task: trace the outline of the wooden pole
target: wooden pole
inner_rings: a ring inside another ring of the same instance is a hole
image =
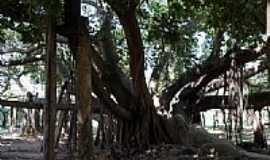
[[[55,148],[59,147],[58,146],[58,143],[60,139],[61,135],[62,128],[65,122],[66,116],[67,118],[68,111],[60,111],[59,117],[58,120],[58,125],[56,126],[55,135]],[[68,81],[65,81],[61,89],[58,101],[58,104],[62,103],[62,102],[65,97],[63,97],[68,95],[64,93],[66,92],[64,91],[66,91],[69,84],[68,85]]]
[[[266,15],[266,20],[267,24],[266,29],[267,39],[270,34],[270,0],[267,0],[267,4]]]
[[[75,69],[78,65],[79,45],[79,24],[81,12],[81,1],[79,0],[65,0],[65,6],[64,4],[65,12],[65,26],[69,26],[71,28],[70,32],[68,32],[67,36],[69,39],[69,46],[75,58]],[[75,90],[76,95],[75,100],[76,98],[76,103],[74,107],[74,109],[71,113],[70,122],[70,128],[69,139],[71,154],[75,157],[76,150],[77,146],[77,109],[79,108],[80,102],[78,93],[79,93],[78,85],[79,86],[77,69],[76,70],[74,79],[75,85],[76,92]]]
[[[47,42],[47,86],[46,91],[47,105],[45,105],[44,110],[45,114],[44,125],[44,137],[43,144],[44,160],[55,160],[54,142],[55,140],[55,124],[56,114],[55,116],[56,110],[56,58],[56,26],[55,28],[56,20],[54,14],[55,14],[51,9],[53,5],[51,4],[50,4],[48,12],[49,12],[48,21]]]

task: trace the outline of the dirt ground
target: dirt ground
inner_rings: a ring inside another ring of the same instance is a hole
[[[41,149],[42,141],[40,138],[36,137],[20,137],[16,136],[18,137],[0,137],[0,160],[41,160],[43,155],[42,154]],[[63,144],[62,143],[58,150],[57,156],[57,160],[67,160],[68,156],[65,145]]]
[[[143,152],[137,152],[136,149],[126,149],[121,146],[116,145],[112,146],[105,147],[104,149],[99,149],[96,146],[95,156],[94,156],[96,160],[218,160],[230,160],[236,159],[231,157],[231,155],[221,156],[218,150],[212,147],[209,151],[204,149],[204,147],[199,148],[195,148],[191,146],[187,146],[167,144],[161,144],[163,145],[153,146]],[[0,160],[43,160],[43,154],[41,150],[42,142],[42,136],[28,137],[22,137],[19,133],[11,132],[7,132],[0,136]],[[270,151],[265,149],[263,154],[259,154],[252,152],[245,152],[245,156],[241,156],[236,158],[243,160],[270,160]],[[57,150],[57,160],[70,160],[70,153],[67,148],[67,144],[61,143]],[[220,137],[220,134],[212,133],[218,137]]]

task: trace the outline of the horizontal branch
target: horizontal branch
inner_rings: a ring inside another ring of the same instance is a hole
[[[0,105],[3,106],[8,106],[17,108],[34,109],[43,109],[46,104],[47,103],[37,102],[28,102],[16,101],[12,101],[0,99]],[[72,110],[73,108],[73,104],[71,105],[57,104],[56,107],[57,110]]]
[[[25,102],[21,101],[9,100],[0,99],[0,105],[6,107],[24,108],[25,109],[45,109],[43,108],[47,105],[46,104],[45,102]],[[56,106],[56,110],[72,110],[76,109],[74,104],[65,104],[61,103],[63,104],[57,104]],[[102,104],[100,103],[99,102],[96,98],[92,97],[92,101],[93,111],[95,113],[99,112]]]
[[[34,46],[27,48],[20,48],[14,47],[16,48],[10,48],[6,50],[0,50],[0,55],[6,54],[9,53],[16,53],[16,52],[25,54],[29,54],[41,49],[45,46],[43,45],[37,45],[39,46]]]
[[[28,57],[23,59],[15,60],[11,60],[7,62],[4,62],[0,61],[0,67],[6,67],[15,66],[28,64],[40,61],[44,61],[45,60],[45,56],[43,55],[39,57],[32,56],[34,57]]]
[[[243,79],[245,80],[254,76],[257,74],[258,74],[266,70],[267,68],[266,64],[261,64],[263,65],[258,66],[257,70],[256,68],[251,68],[244,72]],[[217,81],[210,84],[211,85],[207,88],[206,93],[212,92],[217,90],[223,87],[224,87],[224,79],[221,79]]]
[[[233,107],[227,104],[223,105],[222,106],[223,101],[228,102],[228,96],[207,96],[199,102],[193,109],[193,110],[198,111],[206,111],[210,109],[234,109]],[[254,93],[249,95],[248,98],[248,109],[254,109],[259,110],[266,106],[270,106],[270,101],[269,96],[270,98],[270,92],[261,92],[259,93]]]
[[[232,54],[235,53],[235,57],[236,63],[239,66],[244,64],[255,60],[262,55],[266,53],[269,54],[270,50],[269,46],[264,46],[258,53],[254,50],[250,49],[240,50],[235,51],[233,50],[228,51],[226,55],[219,60],[217,61],[206,62],[198,67],[197,66],[188,71],[183,73],[178,80],[177,80],[162,93],[160,100],[161,105],[168,107],[171,100],[180,89],[188,83],[196,81],[203,76],[205,76],[201,84],[202,85],[197,88],[200,89],[204,84],[204,86],[214,79],[215,78],[222,74],[226,71],[229,70],[232,59]]]

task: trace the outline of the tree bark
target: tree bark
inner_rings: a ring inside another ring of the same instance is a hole
[[[128,46],[130,58],[129,63],[130,69],[130,73],[132,80],[132,88],[134,91],[134,95],[130,98],[134,99],[130,105],[129,108],[132,112],[134,116],[132,117],[131,121],[122,121],[122,135],[124,135],[120,141],[128,146],[138,147],[142,149],[149,146],[151,144],[161,143],[166,141],[169,142],[168,137],[165,132],[167,130],[161,126],[161,117],[158,116],[154,107],[152,99],[149,92],[145,81],[144,68],[144,52],[142,39],[136,16],[136,8],[140,1],[117,1],[107,0],[107,1],[115,12],[116,12],[119,18],[124,30]]]
[[[91,73],[91,59],[88,57],[91,57],[93,51],[91,49],[89,40],[88,31],[84,24],[80,24],[80,31],[81,31],[79,39],[79,53],[77,56],[77,62],[78,84],[78,96],[77,103],[79,103],[78,114],[78,147],[79,159],[82,160],[88,160],[92,155],[93,151],[92,140],[92,132],[91,103],[92,84]]]
[[[44,159],[49,160],[54,160],[55,158],[54,144],[55,136],[55,127],[56,97],[56,33],[55,29],[56,21],[52,8],[51,8],[53,4],[50,4],[48,22],[47,44],[47,91],[46,89],[47,105],[44,109],[45,113],[44,128],[44,141],[43,139],[44,145],[43,151],[44,153]]]

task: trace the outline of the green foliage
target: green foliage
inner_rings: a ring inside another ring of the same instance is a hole
[[[122,28],[117,27],[113,27],[116,28],[112,31],[112,35],[115,41],[114,43],[116,46],[116,53],[117,53],[119,58],[118,62],[119,66],[123,69],[124,72],[128,74],[129,72],[129,60],[127,44],[126,43],[124,33],[122,29]],[[115,23],[117,23],[116,21]]]
[[[235,45],[242,46],[251,46],[255,47],[262,42],[261,37],[265,30],[265,15],[266,1],[262,0],[253,1],[251,0],[241,0],[237,1],[231,0],[221,0],[217,1],[207,0],[177,0],[157,1],[151,0],[146,4],[141,6],[139,13],[141,28],[145,46],[147,62],[150,68],[158,68],[159,72],[156,81],[162,81],[166,84],[175,79],[183,72],[204,60],[211,54],[215,37],[218,30],[224,32],[224,39],[222,42],[221,55],[231,48]],[[201,46],[198,45],[198,41],[203,39],[199,36],[200,32],[205,34],[204,40]]]
[[[179,76],[183,72],[189,69],[193,64],[197,56],[196,50],[197,46],[198,37],[195,35],[202,30],[204,26],[200,24],[198,19],[199,15],[189,12],[186,8],[182,3],[174,2],[163,3],[159,1],[150,1],[146,7],[142,7],[141,12],[141,17],[140,22],[142,25],[142,33],[146,50],[147,61],[150,68],[156,68],[159,72],[154,71],[154,77],[155,81],[163,81],[165,85],[169,83]]]
[[[0,50],[7,50],[15,48],[15,49],[32,47],[30,46],[40,44],[45,42],[44,36],[44,32],[46,31],[47,16],[49,12],[49,6],[51,6],[50,11],[51,14],[55,14],[57,18],[57,23],[61,23],[61,16],[60,16],[63,12],[63,8],[60,3],[60,1],[56,1],[44,0],[46,1],[32,0],[21,1],[15,0],[8,0],[0,4],[0,6],[9,9],[11,14],[0,14]],[[46,74],[45,69],[44,62],[36,62],[38,63],[28,64],[21,66],[4,67],[0,68],[1,75],[0,76],[2,82],[0,87],[2,95],[10,95],[8,93],[10,89],[11,81],[14,81],[20,85],[22,85],[19,79],[23,76],[29,76],[34,82],[39,84],[44,83],[46,79],[45,74]],[[4,53],[1,57],[1,61],[12,61],[21,60],[36,55],[40,56],[45,52],[41,50],[40,52],[30,53],[19,53],[21,52]],[[62,78],[60,73],[59,75],[59,79]]]
[[[160,82],[161,86],[165,86],[176,79],[184,72],[207,58],[211,54],[216,33],[220,30],[224,32],[224,39],[222,43],[222,48],[224,52],[235,45],[243,46],[258,45],[261,41],[261,36],[265,30],[265,16],[266,0],[220,0],[216,1],[212,0],[148,0],[140,6],[137,12],[146,55],[147,68],[153,69],[155,73],[152,76],[153,80]],[[63,12],[63,1],[55,1],[47,0],[43,1],[35,0],[28,0],[20,2],[23,20],[0,15],[0,43],[6,43],[7,39],[13,38],[7,33],[7,29],[16,32],[16,41],[20,41],[21,44],[34,44],[44,42],[44,29],[46,25],[46,15],[51,14],[56,15],[58,24],[62,24]],[[122,69],[127,73],[129,72],[129,59],[127,46],[124,34],[115,15],[113,19],[113,31],[112,31],[116,46],[116,51],[119,56],[119,63]],[[34,65],[27,65],[22,68],[12,68],[10,73],[15,75],[22,74],[31,74],[32,79],[36,81],[44,81],[44,68]],[[58,50],[58,63],[64,75],[59,75],[60,80],[68,75],[68,71],[72,69],[72,57],[69,50],[64,49],[68,47],[60,47]],[[95,34],[103,15],[95,14],[90,18],[92,24],[97,17],[97,23],[93,25]],[[15,2],[9,0],[0,5],[1,6],[7,6]],[[16,53],[15,58],[24,58],[26,55]],[[197,35],[202,33],[206,36],[203,38]],[[199,46],[198,42],[203,40],[203,43]]]

